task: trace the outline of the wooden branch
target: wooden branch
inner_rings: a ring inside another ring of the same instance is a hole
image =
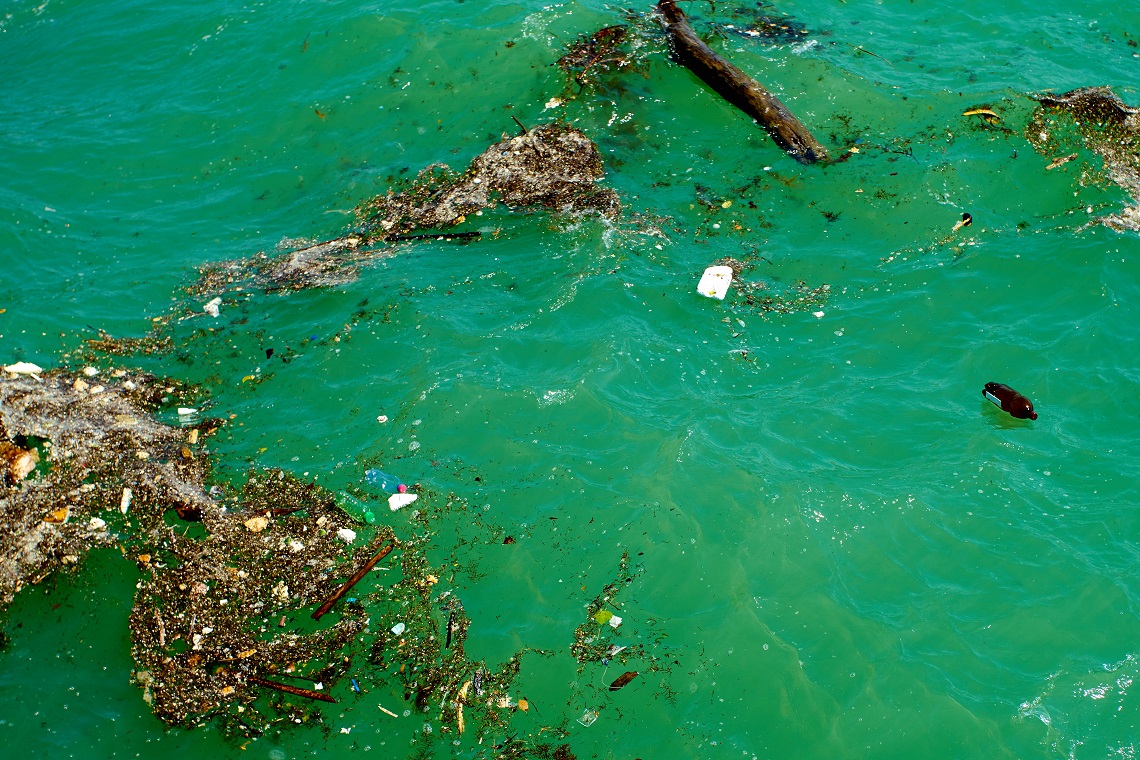
[[[311,699],[332,703],[336,703],[335,699],[328,695],[317,691],[294,686],[273,681],[250,675],[245,678],[250,683],[282,692]]]
[[[828,159],[826,150],[780,100],[747,74],[712,51],[695,33],[674,0],[659,0],[657,9],[661,22],[665,29],[674,59],[688,68],[727,101],[757,121],[775,142],[791,156],[802,163],[809,164]]]
[[[390,541],[375,555],[360,568],[322,603],[318,609],[311,615],[312,619],[317,620],[329,611],[342,596],[354,586],[380,561],[394,549],[394,543]]]

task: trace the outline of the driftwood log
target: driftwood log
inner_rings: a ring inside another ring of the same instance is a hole
[[[689,69],[730,103],[757,121],[775,142],[800,163],[811,164],[828,158],[826,150],[784,104],[765,88],[737,67],[716,54],[696,35],[674,0],[660,0],[657,5],[657,12],[667,34],[671,51],[675,60]]]

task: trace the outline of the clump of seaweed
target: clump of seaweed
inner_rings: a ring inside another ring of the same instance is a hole
[[[582,35],[568,46],[567,52],[555,64],[566,73],[572,75],[575,82],[584,87],[595,82],[600,73],[623,68],[629,65],[630,61],[629,55],[621,50],[627,38],[628,27],[620,24],[602,28],[595,32]]]
[[[629,647],[619,647],[615,645],[610,634],[615,628],[609,624],[614,618],[613,612],[608,608],[615,605],[620,591],[634,580],[629,571],[629,552],[623,552],[615,578],[605,586],[586,606],[587,619],[576,628],[570,651],[579,664],[579,674],[588,663],[609,662],[610,658],[619,657],[619,662],[624,662],[631,656],[642,653],[640,645],[635,646],[632,651]]]
[[[1133,203],[1118,212],[1101,218],[1100,223],[1119,231],[1140,232],[1140,109],[1125,105],[1108,87],[1090,87],[1074,90],[1060,95],[1044,94],[1036,97],[1040,105],[1026,126],[1026,138],[1040,154],[1047,156],[1068,152],[1076,139],[1102,158],[1108,179],[1129,193]],[[1070,160],[1071,156],[1055,158],[1049,169]]]
[[[456,174],[445,166],[433,165],[423,170],[407,189],[369,199],[356,207],[357,230],[347,235],[276,255],[260,254],[251,258],[219,262],[201,268],[198,280],[188,289],[195,296],[218,294],[236,286],[246,284],[272,291],[293,290],[340,285],[355,280],[361,266],[377,258],[391,255],[391,248],[381,246],[421,237],[464,239],[477,237],[479,232],[442,233],[467,221],[468,216],[500,203],[512,209],[541,207],[565,213],[595,212],[611,218],[621,210],[616,192],[598,185],[604,171],[599,148],[580,130],[554,122],[527,130],[520,135],[504,138],[476,157],[464,172]],[[430,231],[422,235],[409,234],[417,231]]]
[[[728,33],[754,40],[764,45],[790,44],[800,42],[807,38],[809,31],[804,25],[790,16],[780,15],[769,3],[757,2],[754,7],[748,6],[738,6],[728,11],[731,22],[716,22],[711,25],[723,33]]]
[[[830,295],[831,287],[826,283],[813,288],[800,279],[782,292],[773,292],[767,284],[762,282],[750,282],[743,279],[742,275],[755,270],[757,257],[753,256],[743,260],[727,257],[714,261],[715,265],[729,266],[733,273],[732,286],[741,296],[745,304],[757,313],[768,313],[787,314],[817,310],[825,305]]]
[[[781,293],[772,293],[764,283],[748,283],[741,291],[746,305],[759,313],[789,314],[820,309],[825,305],[830,295],[830,285],[826,283],[817,287],[812,287],[799,279]]]

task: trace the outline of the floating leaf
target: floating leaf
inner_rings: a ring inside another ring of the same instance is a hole
[[[603,609],[597,612],[593,615],[593,619],[600,624],[605,624],[613,617],[613,613],[607,610]]]
[[[610,684],[609,690],[616,691],[624,687],[640,674],[636,671],[630,671],[623,674]]]

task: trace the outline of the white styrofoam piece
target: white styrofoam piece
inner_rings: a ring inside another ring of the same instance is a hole
[[[720,300],[724,299],[731,284],[733,275],[732,267],[722,265],[708,267],[704,272],[697,286],[698,292],[702,295]]]

